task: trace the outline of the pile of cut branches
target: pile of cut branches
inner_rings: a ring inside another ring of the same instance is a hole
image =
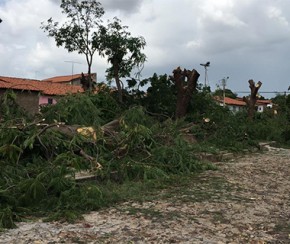
[[[119,118],[101,126],[87,127],[72,125],[66,125],[60,122],[48,123],[43,119],[36,121],[28,122],[24,120],[8,120],[0,124],[0,163],[1,167],[0,178],[0,228],[10,228],[15,226],[14,222],[26,216],[49,212],[60,218],[68,214],[71,219],[76,211],[83,211],[97,209],[107,203],[100,186],[109,181],[120,183],[131,181],[159,179],[161,177],[167,177],[171,174],[186,173],[204,169],[211,166],[200,162],[194,157],[191,145],[184,141],[178,129],[178,124],[170,120],[161,123],[157,122],[145,113],[142,107],[135,107],[124,112]],[[89,184],[84,184],[77,181],[75,175],[81,171],[88,171],[95,176],[95,180]]]

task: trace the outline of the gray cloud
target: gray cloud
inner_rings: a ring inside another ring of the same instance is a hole
[[[49,0],[49,1],[58,5],[62,4],[61,3],[61,0]]]
[[[105,10],[106,11],[117,11],[115,10],[121,11],[127,13],[132,13],[137,12],[143,1],[144,0],[100,0],[99,2],[101,3]],[[60,5],[61,1],[62,0],[48,0],[55,4]]]
[[[106,12],[107,11],[113,11],[117,10],[122,11],[126,13],[134,13],[138,12],[139,9],[143,1],[144,0],[102,0],[104,1],[100,1]]]

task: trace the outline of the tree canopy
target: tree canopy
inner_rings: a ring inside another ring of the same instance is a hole
[[[95,30],[99,27],[101,22],[101,18],[105,13],[101,3],[94,0],[79,1],[75,0],[62,0],[60,6],[62,9],[62,13],[66,15],[68,21],[61,25],[57,22],[55,22],[52,18],[48,19],[46,25],[43,21],[41,28],[46,32],[48,32],[48,37],[54,37],[57,47],[62,46],[70,52],[76,51],[80,54],[85,54],[86,60],[88,67],[88,78],[90,91],[92,89],[91,74],[91,69],[93,58],[93,56],[98,48],[92,44],[92,37]]]
[[[237,99],[237,94],[233,92],[233,91],[229,89],[225,89],[225,96],[231,98],[235,99],[236,97]],[[218,96],[222,97],[223,95],[223,91],[222,89],[218,89],[213,92],[213,96]]]
[[[108,62],[112,65],[107,70],[107,78],[110,79],[114,78],[115,79],[119,94],[119,100],[122,101],[122,92],[123,86],[120,78],[130,76],[131,71],[136,67],[141,70],[146,59],[146,55],[140,51],[145,48],[146,42],[143,37],[132,37],[130,32],[127,30],[128,26],[121,25],[121,20],[115,17],[113,22],[109,22],[107,26],[102,25],[99,29],[99,33],[95,33],[93,44],[94,48],[97,48],[102,56],[106,57]]]

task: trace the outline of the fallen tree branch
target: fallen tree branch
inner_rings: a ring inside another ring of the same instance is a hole
[[[87,154],[83,149],[80,149],[77,151],[74,152],[76,153],[83,157],[91,163],[91,168],[92,170],[95,169],[99,170],[102,169],[102,165],[101,164],[97,162],[97,159]]]

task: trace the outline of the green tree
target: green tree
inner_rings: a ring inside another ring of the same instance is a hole
[[[154,75],[148,79],[149,86],[147,89],[146,96],[144,96],[142,104],[150,112],[156,114],[164,115],[170,117],[174,117],[176,107],[177,95],[176,88],[174,83],[166,74],[158,76],[155,72]]]
[[[225,89],[225,97],[233,98],[233,99],[237,98],[237,94],[233,92],[233,91],[229,89]],[[216,96],[223,97],[223,90],[218,88],[219,89],[217,89],[213,92],[213,96]]]
[[[120,78],[127,77],[129,76],[134,67],[139,69],[138,75],[140,72],[146,59],[146,55],[140,51],[145,48],[146,42],[143,37],[132,37],[130,32],[127,32],[128,26],[121,26],[121,20],[115,17],[113,22],[109,22],[107,26],[100,26],[98,33],[95,33],[93,44],[94,48],[99,49],[101,56],[106,56],[108,61],[112,65],[106,70],[107,74],[107,77],[110,81],[113,77],[115,79],[118,91],[119,101],[121,102],[123,101],[122,96],[123,84]]]
[[[70,52],[76,51],[80,54],[85,54],[86,60],[88,67],[88,76],[89,90],[92,90],[91,69],[94,54],[98,47],[92,45],[92,35],[95,30],[99,27],[101,22],[101,18],[104,14],[104,10],[101,5],[101,3],[94,0],[79,1],[77,0],[62,0],[60,6],[62,9],[62,13],[67,16],[68,21],[60,26],[58,22],[54,22],[52,18],[48,19],[46,25],[43,21],[42,24],[41,29],[48,33],[48,37],[54,37],[57,47],[62,46]]]
[[[280,94],[278,94],[273,98],[271,98],[272,102],[278,106],[279,113],[281,110],[281,112],[285,112],[287,108],[287,99],[289,95],[288,96]]]

